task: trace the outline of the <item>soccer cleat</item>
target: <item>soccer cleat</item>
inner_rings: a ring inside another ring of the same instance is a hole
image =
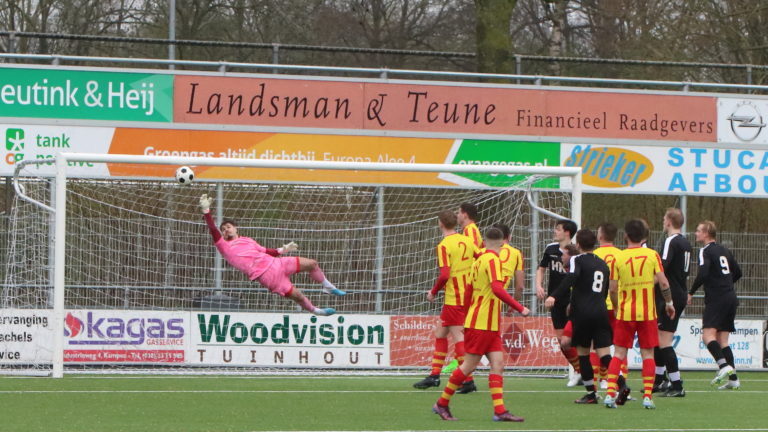
[[[671,390],[671,382],[665,379],[658,385],[654,385],[652,389],[652,393],[664,393],[670,390]]]
[[[442,368],[441,373],[446,374],[450,374],[458,368],[459,364],[458,360],[454,359],[453,360]]]
[[[606,407],[606,408],[610,408],[613,409],[617,408],[617,405],[614,398],[609,395],[606,395],[603,402]]]
[[[686,394],[684,389],[681,388],[679,389],[670,388],[667,392],[664,393],[660,396],[667,397],[676,397],[680,398],[685,397]]]
[[[508,411],[506,411],[500,414],[493,414],[493,421],[498,422],[502,421],[503,422],[524,422],[524,418],[516,416]]]
[[[579,404],[596,404],[598,403],[598,399],[597,395],[593,392],[589,392],[583,396],[579,399],[575,400],[574,403]]]
[[[737,380],[729,380],[724,384],[723,385],[718,387],[718,390],[727,390],[729,389],[736,390],[740,389],[740,382],[737,378]]]
[[[342,296],[346,295],[346,292],[334,287],[332,288],[324,287],[323,290],[326,294],[329,294],[337,296]]]
[[[615,403],[620,406],[625,405],[626,401],[630,399],[630,395],[631,389],[627,386],[626,385],[619,389],[618,394],[615,400]]]
[[[333,308],[328,307],[330,308],[319,308],[315,309],[314,313],[317,315],[322,316],[330,316],[335,314],[336,310]]]
[[[440,384],[440,377],[437,375],[430,375],[424,379],[414,384],[413,383],[413,387],[420,389],[426,389],[432,387],[438,387]]]
[[[720,369],[719,370],[715,378],[711,382],[711,386],[718,387],[724,383],[735,371],[730,365],[726,365],[726,366]]]
[[[459,419],[453,417],[448,407],[449,406],[441,406],[436,403],[432,408],[432,411],[439,416],[442,420],[451,421],[455,421]]]
[[[567,383],[567,387],[574,387],[579,386],[583,384],[582,378],[580,374],[577,373],[570,377]]]
[[[655,403],[653,401],[650,397],[644,397],[642,403],[644,408],[647,409],[656,409]]]
[[[477,388],[474,381],[467,381],[469,382],[464,382],[461,387],[455,392],[461,394],[466,394],[477,391]]]

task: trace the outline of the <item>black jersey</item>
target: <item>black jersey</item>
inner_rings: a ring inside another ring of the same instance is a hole
[[[591,317],[602,317],[607,316],[606,300],[610,278],[610,269],[604,261],[593,253],[584,253],[571,258],[568,272],[554,292],[552,297],[567,296],[568,289],[572,287],[570,302],[571,306],[571,316],[573,320],[587,319]]]
[[[566,274],[562,263],[562,251],[558,242],[547,244],[542,258],[539,264],[539,267],[547,268],[549,271],[547,294],[552,296],[552,293],[560,284],[563,278]]]
[[[725,296],[731,295],[735,295],[734,288],[734,283],[740,279],[742,275],[741,269],[730,251],[722,245],[713,242],[706,245],[699,250],[699,267],[697,276],[689,292],[690,294],[694,294],[699,287],[703,285],[705,292],[705,302]]]
[[[659,254],[661,256],[664,272],[669,282],[673,297],[685,297],[687,293],[687,280],[690,268],[691,256],[692,247],[686,237],[679,233],[677,233],[667,237]],[[661,293],[657,290],[657,299]]]

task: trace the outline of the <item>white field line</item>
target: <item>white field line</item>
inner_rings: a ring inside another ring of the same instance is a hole
[[[193,394],[216,393],[236,393],[259,394],[259,393],[270,394],[274,393],[279,394],[291,393],[298,394],[305,393],[309,394],[316,393],[328,394],[328,390],[239,390],[221,389],[219,390],[0,390],[0,394],[54,394],[59,393],[63,394],[82,393],[86,394],[91,393],[97,394],[118,393],[144,393],[148,394],[155,393],[189,393]],[[421,390],[334,390],[333,393],[363,394],[368,393],[375,394],[390,393],[431,394]],[[579,391],[573,390],[507,390],[504,394],[527,393],[580,393]],[[735,395],[749,393],[766,394],[768,390],[739,390],[737,391],[721,391],[716,393],[721,394],[731,394]],[[686,393],[713,393],[715,390],[687,390]]]

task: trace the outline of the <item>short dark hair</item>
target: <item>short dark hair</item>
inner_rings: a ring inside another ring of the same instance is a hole
[[[492,228],[496,228],[502,231],[504,238],[504,239],[508,239],[510,237],[511,231],[509,226],[503,223],[496,223],[492,225]]]
[[[624,230],[627,237],[634,243],[638,243],[645,239],[647,231],[645,223],[639,219],[633,219],[626,222]]]
[[[503,240],[503,232],[499,228],[495,228],[493,227],[488,229],[485,233],[485,238],[489,240],[496,241]]]
[[[578,244],[582,251],[591,251],[595,248],[597,241],[597,237],[594,232],[588,229],[580,229],[576,234],[576,243]]]
[[[684,221],[684,216],[681,210],[677,208],[668,208],[665,213],[665,217],[669,220],[673,228],[678,229],[682,228]]]
[[[438,219],[443,225],[446,229],[452,229],[456,227],[457,223],[457,219],[456,215],[453,211],[449,210],[444,210],[438,213]]]
[[[568,253],[571,257],[578,255],[579,255],[579,251],[575,244],[567,244],[564,248]]]
[[[466,202],[459,205],[459,209],[463,212],[473,221],[478,222],[478,209],[476,205],[471,203]]]
[[[577,225],[574,221],[566,219],[562,219],[557,221],[556,226],[562,226],[562,230],[569,232],[570,239],[571,238],[573,238],[576,233],[578,229]]]
[[[612,242],[615,240],[618,230],[615,224],[608,222],[604,222],[598,226],[598,229],[602,231],[603,236],[606,241]]]
[[[236,222],[234,220],[230,219],[224,219],[219,226],[220,230],[225,224],[230,224],[235,227],[237,227],[238,226]]]

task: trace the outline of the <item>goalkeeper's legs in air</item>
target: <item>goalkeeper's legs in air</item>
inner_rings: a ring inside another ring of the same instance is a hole
[[[299,263],[299,267],[298,271],[305,272],[309,272],[310,278],[322,284],[323,290],[328,294],[339,296],[344,296],[346,292],[338,289],[328,280],[316,260],[302,257],[298,257]]]
[[[315,307],[309,299],[298,289],[294,287],[286,296],[301,306],[305,310],[314,314],[321,316],[329,316],[335,314],[335,309],[331,308],[321,308]]]

